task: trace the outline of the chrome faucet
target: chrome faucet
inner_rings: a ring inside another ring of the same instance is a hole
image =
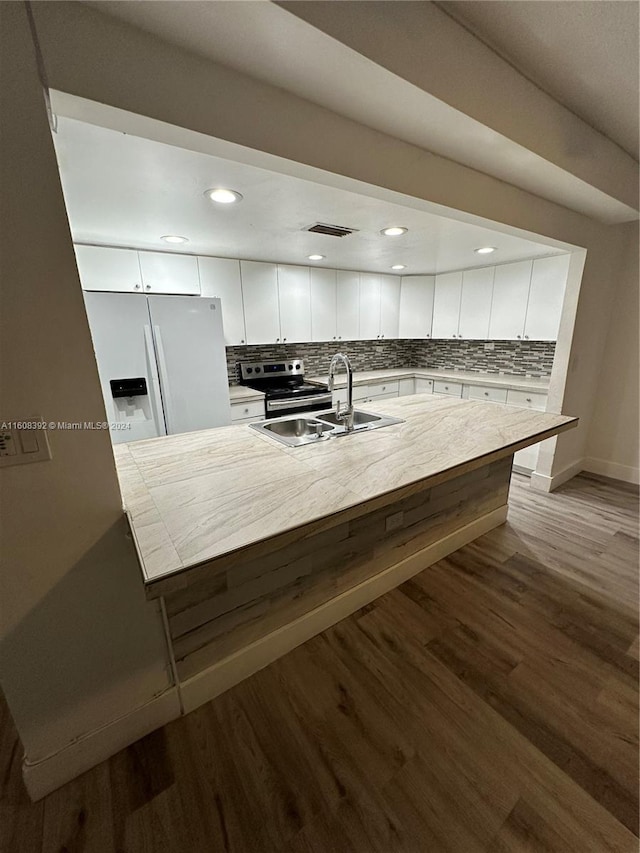
[[[329,369],[328,384],[328,390],[332,393],[334,386],[334,376],[337,365],[341,362],[344,364],[347,374],[347,404],[344,410],[341,411],[341,404],[339,400],[336,407],[336,418],[343,421],[346,431],[352,431],[354,427],[353,388],[353,373],[351,364],[348,356],[342,353],[337,353],[332,358]]]

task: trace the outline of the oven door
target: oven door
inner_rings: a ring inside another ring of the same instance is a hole
[[[289,415],[295,415],[307,412],[322,411],[328,410],[332,408],[332,395],[328,393],[326,394],[317,394],[304,397],[279,398],[272,400],[266,399],[266,419],[273,418]]]

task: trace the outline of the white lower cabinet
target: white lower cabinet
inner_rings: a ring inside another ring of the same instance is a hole
[[[412,378],[408,378],[399,380],[398,385],[398,396],[407,396],[412,395],[416,393],[416,380]]]
[[[262,400],[256,401],[231,403],[231,423],[251,422],[265,417],[265,406]]]
[[[547,400],[547,394],[509,389],[507,392],[506,404],[524,408],[528,408],[542,411],[546,410]]]
[[[415,378],[415,393],[432,393],[434,389],[434,380],[426,378]]]
[[[457,397],[462,397],[463,385],[460,383],[443,380],[434,380],[433,387],[433,392]]]
[[[399,393],[399,383],[398,380],[373,384],[369,384],[368,389],[368,397],[370,400],[381,399],[392,397],[397,397]]]
[[[494,388],[483,386],[473,385],[465,386],[467,390],[466,398],[474,400],[490,401],[503,404],[507,402],[507,389],[503,388]]]

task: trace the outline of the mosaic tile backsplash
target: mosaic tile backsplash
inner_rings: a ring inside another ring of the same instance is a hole
[[[266,361],[292,358],[297,356],[305,360],[305,373],[309,376],[321,376],[327,373],[331,357],[340,349],[348,355],[356,371],[411,367],[438,368],[479,372],[511,374],[532,377],[550,376],[555,350],[555,342],[448,340],[388,340],[384,341],[350,341],[277,345],[226,347],[227,366],[230,384],[239,384],[237,365],[242,361]]]

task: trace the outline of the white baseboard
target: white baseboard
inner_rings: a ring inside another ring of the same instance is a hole
[[[25,759],[22,767],[24,782],[30,797],[35,802],[154,730],[179,717],[181,712],[177,688],[172,688],[134,711],[110,723],[106,726],[85,735],[58,752],[36,763],[30,763]]]
[[[541,474],[535,471],[531,475],[531,488],[540,491],[547,492],[551,492],[581,472],[584,468],[585,459],[579,459],[559,472],[551,476]]]
[[[484,515],[449,535],[349,590],[219,662],[179,685],[185,714],[193,710],[222,693],[291,650],[407,580],[427,567],[504,522],[507,517],[507,504]]]
[[[640,484],[640,468],[628,466],[606,460],[588,457],[584,461],[583,470],[603,476],[633,484]]]

